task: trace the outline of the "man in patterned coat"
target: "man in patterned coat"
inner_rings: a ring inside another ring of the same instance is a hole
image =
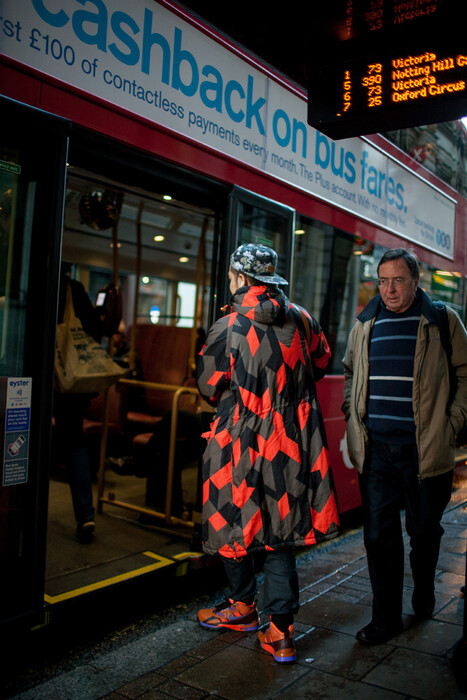
[[[258,630],[259,620],[255,603],[256,583],[251,553],[264,552],[264,612],[270,616],[270,625],[258,635],[261,646],[279,662],[294,662],[293,619],[299,608],[299,594],[294,549],[332,538],[339,533],[339,520],[322,416],[316,393],[315,381],[323,377],[330,355],[329,347],[318,323],[303,309],[291,303],[278,286],[288,283],[275,272],[277,254],[271,248],[251,243],[242,245],[231,256],[229,273],[231,300],[225,316],[216,321],[210,330],[197,368],[197,380],[200,393],[216,410],[203,460],[203,546],[205,553],[222,556],[229,583],[229,600],[213,609],[199,610],[198,618],[202,626],[212,629],[225,628],[246,631]]]

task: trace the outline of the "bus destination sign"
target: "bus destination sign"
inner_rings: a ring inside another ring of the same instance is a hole
[[[457,119],[467,115],[467,41],[465,34],[467,15],[467,0],[336,0],[330,9],[321,10],[316,22],[314,47],[309,70],[308,123],[323,133],[335,139]]]

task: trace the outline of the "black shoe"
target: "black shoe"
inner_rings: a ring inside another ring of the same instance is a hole
[[[86,521],[86,522],[78,524],[77,531],[77,537],[80,543],[87,544],[91,543],[94,538],[95,529],[95,525],[94,521]]]
[[[356,633],[356,638],[359,642],[369,644],[383,644],[385,643],[395,636],[403,632],[403,626],[401,622],[400,625],[388,627],[381,627],[372,622],[371,622]]]

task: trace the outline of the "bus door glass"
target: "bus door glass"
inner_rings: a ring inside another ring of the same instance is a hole
[[[317,385],[317,392],[323,414],[337,494],[339,508],[342,513],[356,508],[361,504],[357,474],[349,459],[345,435],[346,425],[341,409],[344,382],[342,362],[349,334],[357,315],[378,290],[376,279],[376,268],[379,252],[378,246],[361,238],[348,234],[320,221],[298,215],[295,231],[294,254],[294,281],[293,300],[307,308],[320,324],[330,346],[331,354],[325,377]]]
[[[121,183],[105,181],[88,172],[72,168],[69,174],[63,250],[63,259],[75,264],[75,275],[81,277],[93,302],[101,287],[111,280],[114,256],[114,245],[118,246],[118,278],[123,297],[124,322],[131,325],[134,299],[138,297],[136,320],[138,324],[147,323],[182,327],[205,326],[211,275],[215,220],[214,211],[197,207],[164,194],[130,190]],[[117,241],[112,239],[112,230],[116,221]]]
[[[240,245],[246,243],[258,243],[272,248],[278,253],[278,261],[277,272],[290,282],[293,233],[295,214],[294,210],[239,188],[234,188],[231,194],[230,206],[228,248],[224,254],[224,279],[227,279],[228,267],[228,261],[232,252]],[[224,295],[228,294],[227,284],[225,284]]]
[[[295,232],[294,253],[294,300],[308,309],[319,322],[329,343],[332,355],[326,374],[343,375],[341,360],[345,352],[348,337],[356,316],[378,291],[376,280],[376,268],[380,247],[370,242],[339,230],[328,224],[298,215]]]
[[[96,304],[101,290],[115,278],[122,297],[122,317],[119,332],[103,340],[119,363],[131,370],[131,378],[164,385],[166,387],[132,387],[123,392],[115,392],[115,400],[122,403],[115,412],[121,422],[109,432],[107,455],[118,458],[131,454],[140,463],[153,464],[155,460],[167,461],[172,403],[176,387],[193,388],[196,359],[206,337],[217,253],[216,241],[218,225],[214,210],[202,205],[210,200],[206,194],[203,201],[187,187],[169,195],[170,181],[166,179],[167,190],[149,190],[91,172],[73,164],[69,169],[62,260],[72,264],[72,274],[83,283],[92,302]],[[164,511],[165,504],[164,470],[161,466],[157,475],[142,468],[138,472],[139,476],[148,476],[146,481],[139,480],[136,504]],[[180,443],[182,483],[174,484],[173,516],[180,516],[194,501],[195,493],[188,494],[184,484],[186,458],[197,465],[197,453],[192,441],[189,451]],[[179,409],[185,435],[199,435],[196,398],[187,392],[180,398]],[[91,401],[86,417],[94,424],[102,420],[102,396]],[[99,443],[90,432],[87,441],[94,470],[98,469]],[[158,449],[158,455],[151,455],[154,443]]]

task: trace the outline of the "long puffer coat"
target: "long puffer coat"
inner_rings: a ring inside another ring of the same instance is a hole
[[[298,310],[278,288],[263,286],[241,287],[232,298],[230,312],[212,325],[198,364],[197,381],[200,393],[212,405],[217,407],[203,459],[203,548],[206,553],[232,558],[244,557],[249,552],[310,545],[335,536],[339,533],[339,519],[321,410],[316,395],[315,378],[322,378],[330,356],[329,347],[318,323],[307,312]],[[309,339],[303,323],[309,323]]]

